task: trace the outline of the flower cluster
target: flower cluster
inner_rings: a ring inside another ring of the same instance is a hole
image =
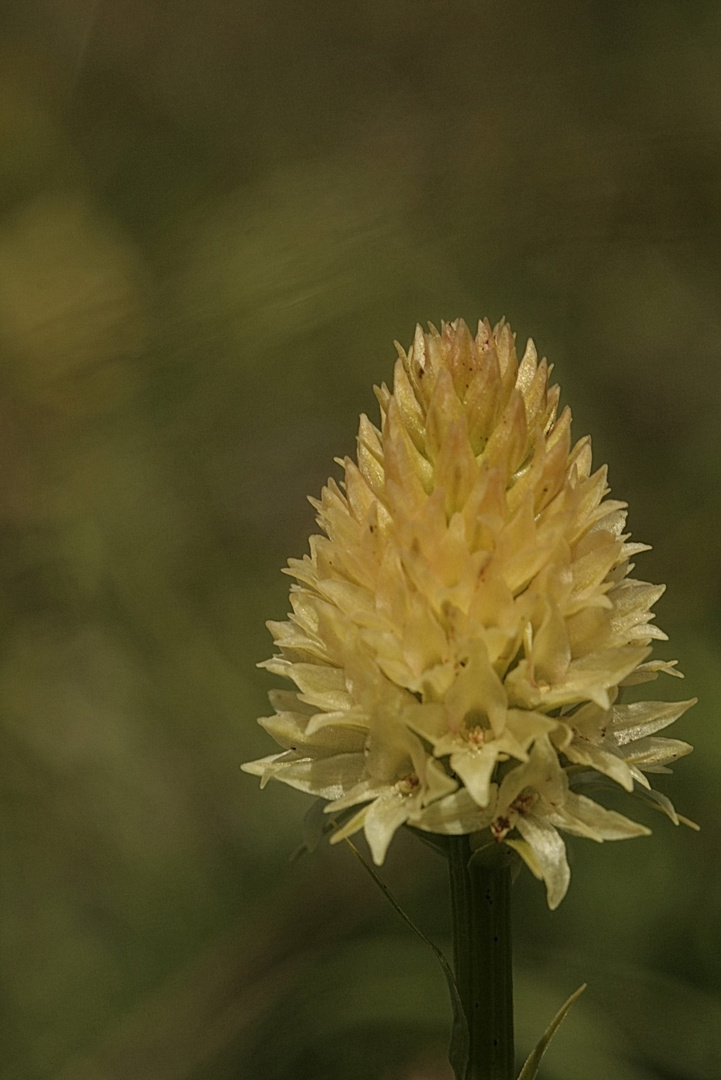
[[[606,467],[593,472],[589,437],[571,445],[569,408],[558,414],[559,387],[549,387],[549,368],[530,340],[519,364],[510,327],[482,322],[475,337],[460,321],[417,332],[408,354],[399,347],[392,388],[377,388],[382,427],[361,416],[356,461],[345,458],[343,484],[330,480],[315,504],[322,533],[310,539],[310,555],[290,562],[292,612],[288,621],[268,624],[280,653],[264,665],[296,686],[270,695],[276,714],[260,721],[284,751],[243,767],[267,782],[271,777],[327,800],[327,812],[346,815],[333,841],[364,829],[374,860],[381,864],[393,834],[404,823],[432,833],[473,834],[512,846],[546,885],[549,905],[556,908],[568,888],[569,870],[560,830],[599,841],[645,835],[649,830],[580,793],[607,778],[629,791],[637,790],[678,820],[668,799],[651,790],[646,773],[666,772],[668,763],[691,749],[688,743],[656,736],[694,702],[620,701],[620,688],[675,673],[672,662],[648,660],[652,640],[666,637],[652,622],[651,608],[664,588],[630,578],[631,558],[647,546],[628,541],[625,504],[607,498]]]

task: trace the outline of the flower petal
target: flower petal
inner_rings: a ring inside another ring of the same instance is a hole
[[[390,842],[396,830],[408,819],[410,811],[410,797],[391,791],[380,796],[370,805],[364,820],[364,830],[375,864],[380,866],[383,862]]]
[[[492,742],[479,749],[469,749],[461,750],[453,754],[450,759],[451,767],[461,779],[474,801],[481,807],[488,806],[491,789],[491,779],[498,755],[498,751]]]
[[[667,703],[652,701],[638,702],[626,705],[614,706],[611,711],[611,733],[614,740],[620,746],[653,734],[671,724],[697,702],[697,697],[684,701]]]
[[[554,825],[565,830],[598,841],[625,839],[643,835],[650,835],[650,829],[600,805],[587,797],[569,792],[563,807],[549,818]]]
[[[580,738],[575,738],[563,751],[567,758],[574,763],[588,765],[605,775],[609,776],[629,792],[633,790],[633,777],[628,764],[618,753],[611,752]]]
[[[531,849],[537,870],[546,884],[548,907],[553,910],[558,907],[566,893],[570,880],[570,872],[566,856],[565,844],[555,828],[548,821],[531,814],[520,816],[515,826]],[[518,852],[524,857],[523,849]]]
[[[692,752],[693,747],[684,741],[672,739],[649,737],[637,741],[621,749],[626,761],[635,765],[646,772],[669,772],[664,767],[667,763],[675,760]]]
[[[464,787],[426,807],[421,811],[414,811],[408,820],[410,824],[427,831],[453,835],[470,834],[487,828],[493,819],[497,786],[493,784],[489,797],[489,806],[482,810]]]
[[[324,757],[300,757],[296,759],[289,758],[285,755],[279,755],[242,765],[244,771],[263,776],[264,782],[271,778],[279,780],[301,791],[329,799],[337,799],[362,779],[365,773],[364,755],[351,753]]]

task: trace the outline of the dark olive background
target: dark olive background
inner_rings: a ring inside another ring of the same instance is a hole
[[[608,461],[614,496],[629,500],[633,537],[653,543],[636,573],[670,586],[657,611],[670,640],[657,654],[680,659],[687,681],[656,683],[659,695],[702,699],[676,727],[697,749],[659,784],[703,829],[698,835],[655,816],[653,837],[614,845],[571,840],[572,887],[559,911],[548,913],[541,886],[525,873],[515,887],[519,1054],[524,1053],[566,995],[585,979],[590,986],[546,1058],[543,1080],[717,1080],[721,1073],[721,833],[719,826],[721,531],[721,8],[715,2],[487,0],[175,0],[5,0],[0,17],[0,611],[2,1007],[1,1080],[441,1080],[450,1076],[444,1058],[448,1013],[442,973],[344,848],[289,864],[308,799],[277,784],[262,792],[238,765],[272,748],[255,722],[273,680],[254,667],[272,648],[263,622],[287,611],[286,557],[303,553],[314,518],[304,496],[318,493],[337,454],[352,452],[358,412],[376,413],[370,385],[391,376],[394,337],[408,344],[416,321],[504,316],[552,360],[579,437],[592,432],[597,462]],[[383,873],[409,911],[443,945],[448,939],[444,865],[413,837],[398,837]]]

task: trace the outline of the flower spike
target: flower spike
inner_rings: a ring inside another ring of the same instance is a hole
[[[695,702],[619,702],[620,687],[675,673],[672,662],[649,660],[653,641],[666,637],[653,623],[652,606],[664,589],[633,578],[631,559],[646,547],[628,540],[625,503],[608,499],[606,467],[593,471],[590,439],[571,444],[569,408],[558,414],[559,387],[549,385],[550,368],[530,340],[520,361],[509,325],[490,326],[486,319],[473,336],[462,320],[417,332],[408,353],[399,347],[391,386],[377,389],[381,426],[361,416],[356,460],[343,460],[344,482],[329,481],[315,505],[322,534],[311,538],[309,555],[289,563],[292,611],[287,622],[269,623],[279,653],[265,666],[294,683],[294,689],[274,695],[276,715],[260,721],[284,750],[243,767],[266,782],[273,778],[328,800],[328,813],[355,807],[334,840],[364,829],[376,865],[382,862],[395,831],[403,824],[444,835],[474,834],[514,848],[546,886],[550,907],[560,904],[570,877],[561,831],[599,841],[644,835],[648,830],[573,789],[577,774],[650,790],[649,776],[690,750],[688,744],[656,735]]]

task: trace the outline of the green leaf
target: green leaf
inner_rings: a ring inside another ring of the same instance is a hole
[[[380,877],[372,865],[368,863],[356,846],[346,837],[345,842],[401,917],[415,934],[433,951],[443,971],[447,984],[451,1000],[453,1013],[449,1058],[456,1080],[465,1080],[469,1055],[469,1037],[468,1024],[456,983],[452,968],[443,952],[430,940],[403,909],[390,890]]]
[[[535,1080],[544,1054],[551,1040],[570,1009],[586,988],[588,984],[584,983],[569,997],[556,1014],[536,1046],[527,1059],[517,1080]]]

